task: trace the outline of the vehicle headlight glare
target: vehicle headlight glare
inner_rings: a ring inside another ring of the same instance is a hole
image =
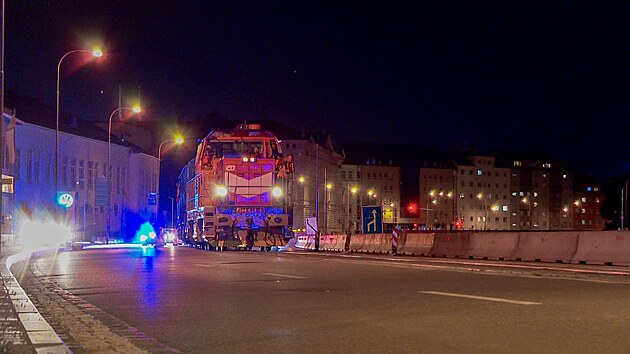
[[[215,189],[215,195],[222,197],[226,196],[228,192],[227,188],[224,186],[217,186]]]

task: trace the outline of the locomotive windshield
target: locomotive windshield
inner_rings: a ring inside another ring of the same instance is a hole
[[[218,157],[233,158],[239,158],[243,156],[248,156],[257,154],[261,154],[263,150],[263,143],[254,141],[236,141],[232,142],[211,142],[210,145],[213,151]]]

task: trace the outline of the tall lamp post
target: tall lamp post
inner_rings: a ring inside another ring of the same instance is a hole
[[[157,194],[156,203],[157,213],[159,217],[159,201],[160,195],[159,191],[160,187],[160,183],[161,159],[161,151],[162,147],[165,143],[172,142],[173,145],[179,145],[183,143],[184,141],[183,137],[178,135],[172,140],[168,140],[162,141],[158,148],[158,162],[157,179],[158,183],[157,188]],[[168,197],[172,199],[174,198]]]
[[[58,170],[59,148],[59,137],[60,115],[60,70],[62,62],[65,58],[71,54],[76,53],[89,53],[93,56],[99,58],[103,55],[102,51],[97,49],[91,51],[89,50],[82,49],[78,50],[73,50],[68,52],[62,56],[58,63],[57,71],[56,92],[56,119],[55,142],[55,157],[54,161],[55,179],[55,199],[58,195]]]
[[[174,199],[173,197],[169,197],[167,198],[171,199],[171,228],[174,228]]]
[[[107,220],[107,236],[106,243],[108,243],[111,235],[111,176],[112,172],[111,161],[111,141],[112,119],[117,112],[125,110],[130,110],[137,114],[141,112],[140,106],[135,106],[133,107],[122,107],[118,108],[111,113],[109,118],[108,129],[108,160],[107,167],[106,171],[108,180],[108,197]]]

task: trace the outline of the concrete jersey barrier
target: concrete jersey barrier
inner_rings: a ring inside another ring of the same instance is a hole
[[[430,252],[433,247],[435,234],[431,233],[405,232],[399,239],[399,244],[397,253],[407,255],[426,255]]]
[[[630,265],[630,231],[598,231],[596,232],[580,232],[578,239],[577,251],[573,257],[571,263],[592,264],[619,265]]]
[[[470,247],[470,233],[443,233],[443,234],[434,234],[434,243],[432,248],[428,254],[434,257],[450,257],[461,258],[466,256]]]
[[[361,252],[363,251],[363,247],[366,241],[366,236],[368,235],[360,234],[355,234],[351,236],[349,250],[352,252]]]
[[[506,259],[513,259],[517,249],[519,238],[519,232],[487,232],[485,233],[474,233],[470,234],[470,238],[469,247],[465,257],[480,259],[497,259],[501,260]]]
[[[579,232],[568,232],[520,232],[518,246],[513,258],[517,260],[534,261],[555,262],[570,263],[576,253],[577,249],[578,238]]]

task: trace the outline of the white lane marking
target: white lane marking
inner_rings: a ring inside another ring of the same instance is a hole
[[[192,264],[195,266],[202,267],[211,268],[215,267],[213,265],[201,264]]]
[[[510,304],[529,305],[540,305],[543,303],[536,302],[522,301],[499,298],[463,294],[442,292],[432,291],[418,291],[421,293],[437,295],[455,297],[471,299],[488,301],[510,303]]]
[[[272,273],[260,273],[263,275],[273,276],[278,277],[282,277],[296,279],[307,279],[307,277],[299,276],[288,275]]]

